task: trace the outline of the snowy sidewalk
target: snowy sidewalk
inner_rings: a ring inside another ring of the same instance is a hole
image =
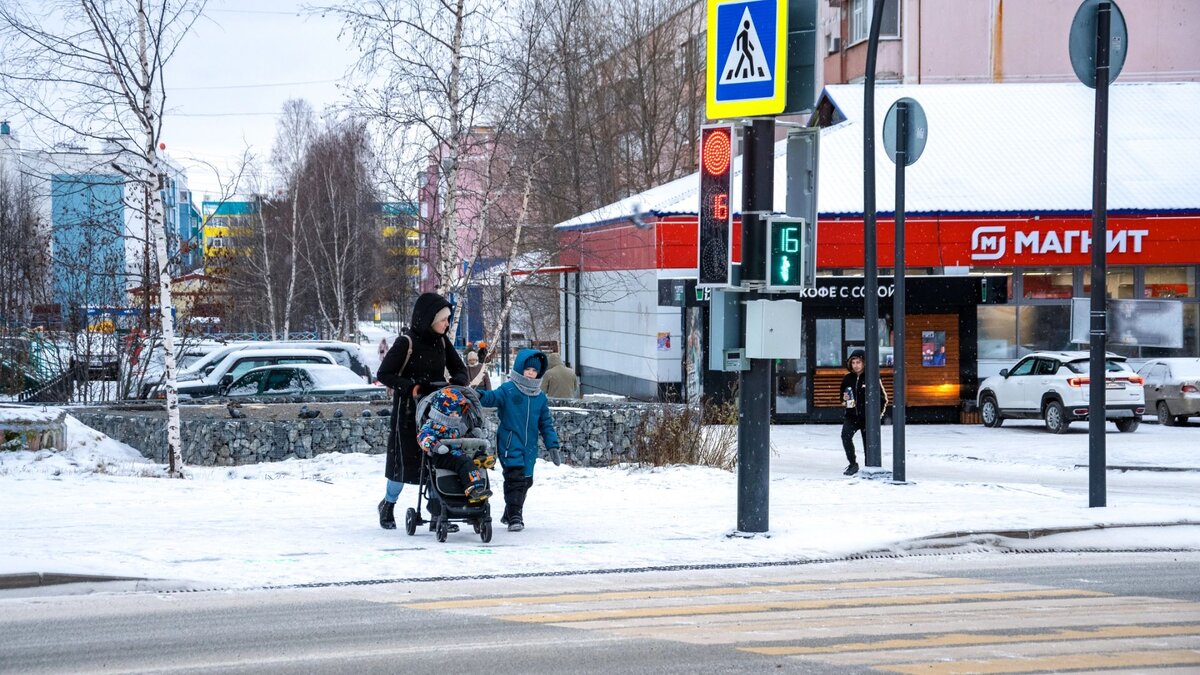
[[[414,536],[378,528],[375,507],[383,493],[382,456],[354,454],[233,468],[189,468],[190,481],[163,480],[161,466],[146,463],[136,452],[71,421],[71,449],[61,453],[0,453],[0,574],[56,573],[145,578],[204,589],[372,580],[722,564],[762,564],[835,558],[867,552],[908,551],[953,543],[970,550],[1004,549],[1151,548],[1200,549],[1200,516],[1200,426],[1168,428],[1146,423],[1134,434],[1107,434],[1109,465],[1184,471],[1108,471],[1108,508],[1088,509],[1087,435],[1085,425],[1055,437],[1034,424],[1009,423],[1002,427],[909,425],[906,484],[840,476],[845,463],[836,425],[773,426],[769,537],[730,538],[736,523],[736,474],[701,467],[582,469],[539,462],[526,508],[526,531],[512,534],[500,527],[486,546],[466,527],[441,545],[425,527]],[[1097,527],[1107,528],[1029,540],[986,534]],[[411,486],[402,493],[396,516],[417,501]],[[884,469],[890,469],[891,427],[884,427]],[[923,537],[957,534],[951,541],[923,542]],[[502,508],[497,471],[495,515]]]

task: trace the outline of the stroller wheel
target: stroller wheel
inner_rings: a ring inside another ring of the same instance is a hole
[[[476,534],[480,534],[481,532],[481,525],[479,521],[474,521],[473,523],[473,527]]]
[[[483,543],[489,543],[492,538],[492,525],[490,521],[485,521],[477,528]]]
[[[438,523],[436,531],[436,538],[438,542],[445,542],[447,539],[449,531],[446,521],[443,520]]]
[[[405,515],[405,531],[410,536],[414,536],[419,517],[415,509],[411,508],[408,508]]]

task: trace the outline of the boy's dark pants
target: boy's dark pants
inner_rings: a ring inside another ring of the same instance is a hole
[[[856,432],[861,432],[865,447],[865,425],[860,423],[858,419],[847,417],[844,420],[841,432],[841,438],[847,459],[850,464],[857,464],[853,439]]]
[[[523,516],[522,511],[527,492],[533,481],[533,476],[524,476],[524,466],[516,466],[503,468],[504,484],[504,496],[505,506],[504,517],[508,522],[519,521],[523,523]]]

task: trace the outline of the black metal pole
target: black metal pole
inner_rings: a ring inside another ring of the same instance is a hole
[[[905,482],[905,428],[906,398],[905,323],[906,316],[905,275],[905,172],[907,161],[908,104],[901,100],[896,107],[896,137],[895,232],[893,322],[894,327],[893,344],[893,382],[894,394],[893,417],[893,460],[892,481]]]
[[[885,2],[877,0],[874,4],[867,51],[864,96],[864,247],[865,297],[864,308],[867,391],[864,460],[866,466],[881,467],[879,350],[878,311],[878,279],[876,237],[875,163],[874,122],[874,94],[876,63],[880,26]]]
[[[746,533],[767,532],[769,527],[769,464],[771,381],[773,361],[766,359],[751,359],[749,371],[740,372],[738,444],[738,499],[737,530]],[[765,216],[771,212],[773,199],[774,119],[756,119],[746,128],[743,153],[742,248],[741,272],[743,283],[764,282],[766,269]],[[760,296],[757,292],[749,292],[747,300],[754,300]]]
[[[1095,121],[1092,245],[1091,270],[1089,396],[1089,507],[1106,507],[1105,369],[1106,345],[1106,242],[1107,140],[1111,2],[1102,2],[1098,4],[1095,91]]]

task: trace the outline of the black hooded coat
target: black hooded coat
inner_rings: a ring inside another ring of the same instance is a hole
[[[412,395],[413,386],[418,386],[418,398],[437,390],[433,383],[445,383],[448,371],[450,384],[464,385],[468,383],[466,366],[448,337],[433,332],[432,323],[440,309],[452,307],[445,298],[435,293],[423,293],[415,302],[410,326],[394,342],[382,361],[376,379],[394,390],[390,431],[384,472],[388,479],[413,484],[418,483],[420,450],[417,443],[416,402]]]
[[[862,373],[855,374],[850,364],[851,359],[858,358],[865,362],[865,351],[861,349],[856,349],[845,360],[844,365],[848,373],[844,377],[841,384],[842,399],[845,410],[845,418],[854,421],[859,427],[864,426],[866,419],[867,383],[865,367]],[[890,401],[881,377],[879,384],[882,401],[880,411],[882,417]],[[853,402],[853,405],[844,405],[848,402]]]

